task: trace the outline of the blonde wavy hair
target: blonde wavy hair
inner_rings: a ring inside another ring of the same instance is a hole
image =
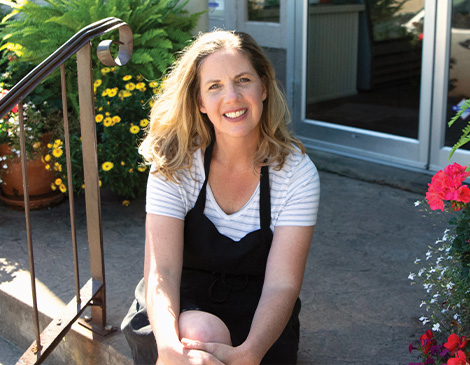
[[[192,156],[197,149],[209,147],[214,137],[213,126],[206,114],[201,113],[199,107],[199,72],[202,64],[206,57],[220,50],[229,49],[236,49],[243,53],[250,61],[266,88],[267,93],[259,126],[261,139],[253,162],[254,166],[273,165],[277,170],[282,168],[288,154],[294,151],[296,145],[305,154],[305,149],[301,142],[292,136],[288,128],[290,121],[290,113],[284,96],[277,85],[273,67],[261,48],[252,37],[245,33],[220,30],[216,30],[201,35],[183,51],[164,80],[161,94],[157,96],[150,115],[150,122],[146,137],[138,149],[148,163],[154,165],[154,173],[161,173],[172,181],[178,181],[176,174],[178,170],[191,167],[193,162]]]

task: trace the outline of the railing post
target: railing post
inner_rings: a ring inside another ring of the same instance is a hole
[[[97,148],[96,125],[94,117],[93,82],[93,78],[91,58],[91,44],[87,42],[77,53],[77,66],[81,131],[84,172],[86,211],[90,257],[91,277],[96,281],[102,284],[102,288],[97,294],[93,301],[93,305],[91,309],[92,323],[104,329],[106,322],[105,270],[103,252],[103,238],[99,182]]]

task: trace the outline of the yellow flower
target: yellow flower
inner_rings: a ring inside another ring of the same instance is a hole
[[[96,81],[95,79],[94,86],[94,87],[98,87],[102,84],[102,80],[101,79],[97,79]]]
[[[125,75],[123,78],[124,81],[128,81],[132,79],[132,76],[130,75]]]
[[[153,94],[157,94],[160,93],[160,89],[156,88],[153,89]]]
[[[113,116],[112,119],[113,124],[119,123],[121,120],[121,118],[120,117],[116,115],[117,116]]]
[[[159,82],[153,81],[149,83],[149,85],[151,88],[155,88],[158,87],[159,84],[157,83]]]
[[[154,100],[152,100],[149,102],[149,106],[152,108],[154,104]]]
[[[51,183],[51,190],[55,191],[57,188],[57,186],[53,183]]]
[[[103,186],[102,185],[102,181],[100,179],[99,181],[99,187]]]
[[[114,166],[115,165],[111,162],[108,161],[104,163],[103,162],[102,167],[103,171],[107,171],[111,170]]]
[[[55,181],[55,183],[58,187],[59,186],[62,184],[62,179],[61,178],[57,178]]]
[[[45,161],[47,162],[51,160],[51,156],[48,154],[44,156]]]
[[[124,166],[125,164],[125,162],[123,161],[121,161],[121,165]]]
[[[133,134],[137,134],[140,130],[141,129],[137,126],[133,125],[132,127],[131,125],[130,132]]]
[[[129,173],[133,173],[133,169],[131,167],[128,171]]]
[[[54,165],[54,170],[60,172],[62,171],[62,165],[61,165],[57,162],[55,162]]]
[[[63,153],[62,149],[60,147],[58,148],[54,148],[52,152],[52,153],[56,158],[60,157]]]
[[[108,95],[108,90],[110,89],[106,89],[102,92],[101,96],[102,94],[103,97]]]
[[[140,122],[140,126],[142,127],[146,127],[149,123],[148,119],[142,119]]]
[[[62,183],[59,187],[60,191],[63,193],[65,193],[67,190],[65,185],[63,184]]]
[[[54,141],[53,148],[57,148],[61,146],[64,143],[59,139],[57,139]]]
[[[82,190],[86,189],[85,188],[85,184],[82,184],[81,187]]]
[[[139,75],[136,76],[136,79],[139,81],[141,81],[145,78],[143,76],[139,74]]]
[[[50,148],[48,149],[52,148],[52,144],[50,143],[48,143],[47,146],[47,148]]]
[[[145,84],[144,82],[140,82],[136,84],[135,87],[137,90],[140,90],[145,88]]]
[[[45,167],[45,169],[49,171],[51,168],[52,167],[48,164],[46,164]]]
[[[32,147],[35,149],[38,149],[41,145],[42,144],[38,141],[34,143]]]
[[[105,67],[101,69],[101,72],[103,75],[111,71],[112,70],[108,67]]]
[[[142,172],[146,171],[147,167],[145,166],[140,166],[136,169],[138,169],[138,171]]]
[[[95,119],[96,123],[100,123],[103,119],[104,118],[102,114],[97,114],[95,117]]]
[[[127,206],[129,206],[130,205],[130,201],[128,200],[123,200],[122,203],[122,205]]]
[[[125,85],[126,90],[127,90],[131,91],[135,89],[135,87],[136,87],[134,83],[129,83]]]
[[[115,89],[109,89],[109,88],[105,90],[106,94],[107,95],[102,95],[104,96],[113,97],[117,95],[117,90]]]
[[[108,117],[105,118],[103,123],[105,127],[108,127],[113,125],[112,118]]]

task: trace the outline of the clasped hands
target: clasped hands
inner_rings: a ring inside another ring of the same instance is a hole
[[[159,354],[159,357],[156,364],[159,365],[187,364],[192,365],[258,365],[259,361],[251,359],[243,349],[220,343],[196,341],[182,338],[181,343],[183,346],[182,355],[173,354],[182,361],[175,360],[177,358],[169,359],[169,362],[165,361]]]

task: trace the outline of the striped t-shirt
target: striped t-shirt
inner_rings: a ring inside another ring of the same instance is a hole
[[[320,191],[320,183],[317,170],[309,157],[297,151],[288,155],[283,168],[279,171],[270,167],[269,172],[271,203],[271,228],[273,231],[275,226],[308,226],[315,225],[317,216]],[[203,153],[199,150],[194,153],[192,168],[179,171],[180,183],[175,183],[158,174],[150,173],[147,186],[146,209],[147,213],[163,215],[177,218],[183,220],[188,212],[194,207],[204,180]],[[239,212],[228,215],[218,206],[208,183],[207,187],[206,202],[204,214],[208,217],[221,233],[237,242],[247,234],[260,228],[259,210],[260,188],[259,183],[251,198]]]

